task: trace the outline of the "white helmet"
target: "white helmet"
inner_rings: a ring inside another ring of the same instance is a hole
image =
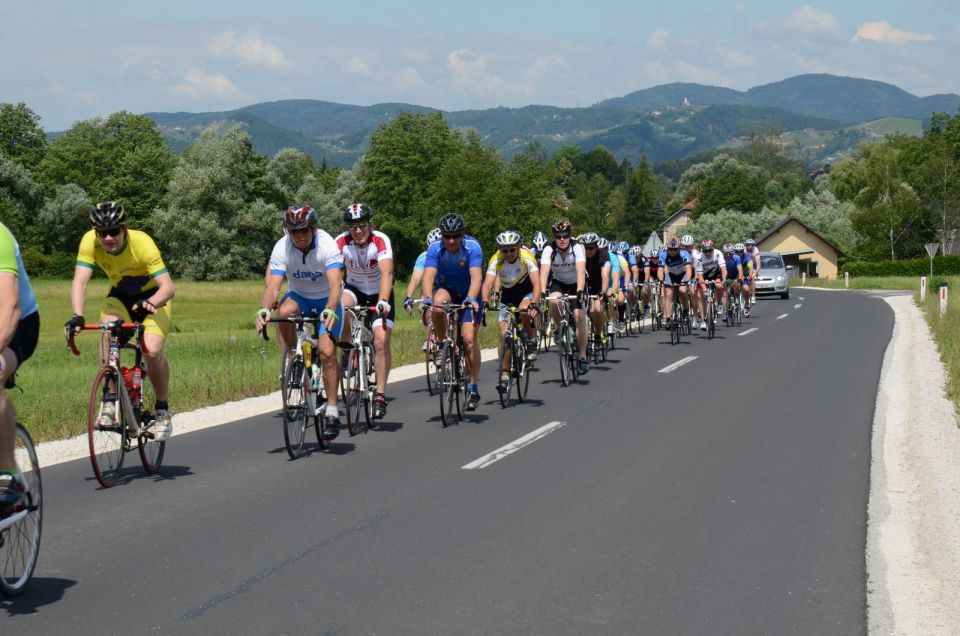
[[[736,251],[745,251],[745,245],[742,243],[739,243],[735,244],[734,249]]]
[[[681,245],[685,247],[689,247],[693,245],[695,241],[694,240],[693,236],[689,235],[684,235],[681,239]]]
[[[641,257],[642,255],[642,247],[639,245],[635,245],[630,248],[629,253],[636,257]]]
[[[600,237],[597,242],[598,249],[604,249],[608,247],[609,243],[606,238]]]
[[[427,235],[426,240],[428,246],[434,242],[441,240],[442,234],[440,228],[436,227],[429,231]]]
[[[519,245],[522,241],[521,235],[517,232],[512,230],[508,230],[499,234],[495,239],[499,247],[508,246]]]

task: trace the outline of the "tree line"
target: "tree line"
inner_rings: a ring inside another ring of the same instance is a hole
[[[223,131],[207,130],[178,156],[173,153],[150,118],[125,112],[78,122],[60,135],[50,136],[39,126],[39,117],[23,103],[0,105],[0,219],[18,236],[29,268],[43,275],[70,275],[79,238],[89,228],[88,211],[97,200],[120,200],[127,208],[131,226],[149,231],[156,239],[173,274],[204,281],[258,277],[281,230],[281,211],[296,203],[317,208],[321,226],[333,234],[342,230],[341,209],[359,199],[374,207],[376,225],[392,237],[401,273],[423,248],[424,237],[444,212],[458,211],[466,217],[469,232],[489,246],[502,229],[518,229],[529,238],[537,230],[547,231],[562,207],[580,232],[594,230],[612,239],[641,242],[681,205],[696,198],[695,222],[683,231],[722,242],[759,236],[786,214],[793,214],[836,243],[846,254],[874,259],[917,256],[924,242],[956,230],[960,147],[960,116],[935,115],[921,139],[890,137],[880,144],[867,144],[815,182],[807,176],[810,168],[793,149],[779,145],[775,134],[758,134],[738,148],[711,151],[683,160],[653,166],[645,157],[619,160],[603,147],[564,146],[550,156],[539,143],[530,143],[507,161],[473,129],[452,128],[442,113],[402,113],[370,134],[368,150],[351,170],[315,164],[309,156],[288,147],[267,158],[257,152],[242,125]]]

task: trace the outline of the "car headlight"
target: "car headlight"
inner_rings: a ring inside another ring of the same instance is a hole
[[[783,282],[786,278],[787,277],[783,274],[779,275],[778,275],[776,279],[777,282]]]

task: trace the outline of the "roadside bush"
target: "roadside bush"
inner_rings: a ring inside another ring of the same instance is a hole
[[[849,272],[851,276],[870,277],[897,276],[916,276],[929,275],[930,269],[929,257],[913,259],[861,262],[849,261],[841,266],[841,272]],[[960,275],[960,255],[956,256],[937,256],[934,260],[934,275]]]
[[[72,279],[74,271],[76,255],[65,252],[55,252],[51,254],[45,254],[34,248],[24,248],[21,253],[28,276],[35,279]]]

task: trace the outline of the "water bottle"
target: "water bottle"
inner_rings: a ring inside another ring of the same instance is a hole
[[[131,381],[128,387],[132,404],[138,404],[140,400],[142,384],[142,372],[140,366],[134,366],[130,371]]]

